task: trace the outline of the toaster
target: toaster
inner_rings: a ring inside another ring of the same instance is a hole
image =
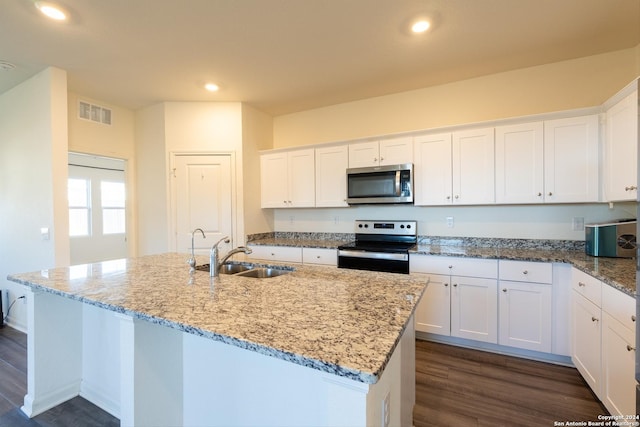
[[[627,219],[614,222],[591,224],[585,224],[585,250],[587,255],[599,257],[612,257],[629,258],[636,257],[637,253],[636,234],[636,220],[631,220]]]

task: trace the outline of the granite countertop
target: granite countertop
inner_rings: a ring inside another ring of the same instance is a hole
[[[223,274],[211,283],[208,271],[190,273],[186,261],[189,255],[172,253],[45,270],[37,272],[10,275],[7,279],[29,286],[35,290],[41,290],[222,342],[365,383],[375,383],[385,368],[409,321],[426,286],[425,277],[299,265],[291,273],[267,279],[258,279]],[[197,264],[207,263],[208,259],[202,257]]]
[[[586,255],[584,250],[575,250],[559,248],[553,248],[553,245],[548,245],[551,249],[543,248],[537,249],[524,247],[510,246],[515,240],[503,239],[508,244],[492,247],[460,244],[446,245],[418,244],[410,253],[449,256],[530,261],[538,262],[569,263],[578,269],[631,296],[635,296],[636,286],[636,259],[595,257]],[[295,238],[296,233],[279,237],[268,237],[250,241],[249,244],[260,245],[285,246],[334,249],[349,240],[333,238],[324,238],[320,235],[315,238]],[[544,242],[541,246],[545,246]]]

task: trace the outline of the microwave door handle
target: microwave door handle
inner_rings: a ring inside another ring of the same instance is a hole
[[[401,172],[402,171],[398,170],[395,175],[395,191],[396,197],[400,197],[401,195]]]

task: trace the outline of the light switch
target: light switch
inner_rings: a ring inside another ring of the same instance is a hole
[[[50,240],[50,232],[48,227],[43,227],[40,229],[41,235],[41,237],[43,241],[47,241]]]

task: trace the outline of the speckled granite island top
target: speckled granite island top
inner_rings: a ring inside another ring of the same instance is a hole
[[[197,271],[190,276],[185,254],[164,254],[46,270],[38,272],[10,275],[7,279],[29,286],[35,290],[42,290],[222,342],[365,383],[375,383],[383,371],[405,329],[426,286],[424,278],[399,274],[365,272],[333,268],[297,265],[292,273],[261,280],[222,274],[212,283],[208,273]],[[209,262],[203,257],[197,263]]]

